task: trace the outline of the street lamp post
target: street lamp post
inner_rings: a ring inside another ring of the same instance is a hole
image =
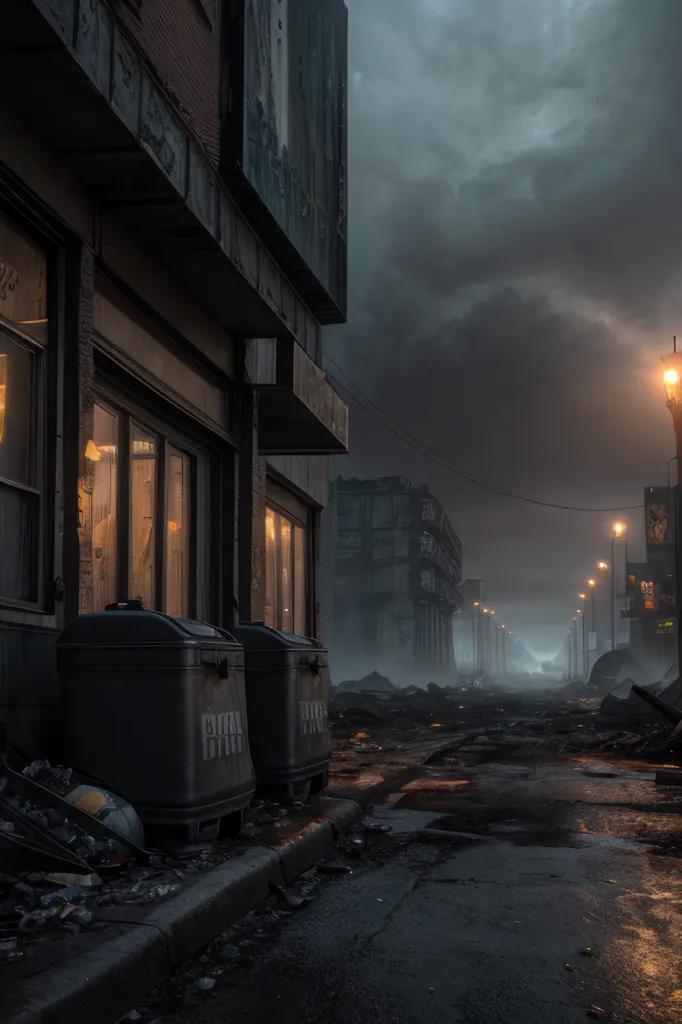
[[[577,596],[583,601],[583,606],[579,613],[582,617],[582,651],[583,679],[587,681],[588,673],[588,662],[587,643],[586,638],[587,634],[586,619],[586,606],[587,596],[585,593],[581,593]]]
[[[676,339],[673,339],[673,352],[662,359],[664,366],[663,378],[666,390],[667,405],[672,417],[676,443],[676,458],[678,467],[678,482],[674,489],[674,497],[673,506],[675,519],[673,532],[675,557],[675,597],[678,643],[678,661],[682,653],[682,639],[680,635],[680,622],[682,615],[682,489],[679,478],[680,459],[682,455],[682,354],[677,352]]]
[[[472,665],[474,677],[480,674],[479,664],[480,660],[479,626],[480,612],[480,602],[474,601],[472,611],[472,635],[471,639],[472,647]]]
[[[612,601],[612,640],[611,649],[616,650],[616,582],[615,559],[615,545],[616,539],[625,538],[625,558],[627,566],[627,526],[621,522],[615,522],[612,528],[612,556],[611,567]]]
[[[489,641],[490,631],[489,609],[483,607],[483,617],[481,621],[482,627],[482,640],[481,657],[482,675],[490,675],[490,645]]]
[[[595,633],[595,596],[596,580],[589,578],[587,582],[589,590],[591,606],[591,632]]]
[[[596,628],[595,598],[596,580],[592,578],[587,580],[588,591],[590,599],[591,613],[591,624],[588,633],[588,641],[590,636],[594,637],[595,651],[597,647]],[[590,646],[588,642],[588,653],[587,657],[588,671],[589,676],[590,664]]]
[[[599,561],[597,564],[597,568],[598,568],[600,572],[607,572],[609,569],[609,564],[604,561]]]

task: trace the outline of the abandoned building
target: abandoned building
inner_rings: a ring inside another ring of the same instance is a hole
[[[424,486],[416,487],[403,477],[388,477],[375,480],[337,479],[332,488],[336,513],[335,533],[334,645],[336,678],[353,677],[375,667],[395,679],[405,677],[416,683],[452,677],[456,671],[453,644],[453,616],[461,607],[462,549],[460,541],[436,498]]]

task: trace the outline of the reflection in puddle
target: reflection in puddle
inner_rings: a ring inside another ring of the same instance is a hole
[[[443,790],[450,791],[465,786],[469,785],[469,780],[440,778],[441,779],[426,778],[414,780],[403,787],[403,792],[418,791],[428,791]]]

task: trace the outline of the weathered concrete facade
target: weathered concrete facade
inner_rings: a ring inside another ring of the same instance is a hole
[[[6,47],[0,71],[0,268],[19,294],[31,284],[30,272],[12,264],[11,251],[37,253],[46,270],[33,276],[45,293],[46,315],[17,321],[0,288],[0,421],[9,454],[20,401],[36,409],[30,460],[37,466],[31,482],[2,472],[2,429],[0,425],[0,524],[3,552],[20,552],[0,575],[0,721],[11,741],[30,755],[58,756],[60,739],[55,640],[68,620],[109,601],[143,595],[146,606],[202,618],[228,628],[240,620],[264,619],[293,630],[294,624],[322,633],[328,620],[318,551],[325,525],[328,455],[347,446],[347,413],[320,371],[321,325],[269,253],[267,233],[256,234],[219,175],[220,6],[194,29],[217,58],[209,69],[198,42],[189,57],[195,77],[171,60],[150,27],[165,5],[93,0],[2,0]],[[262,386],[251,374],[251,339],[271,339],[275,375]],[[177,19],[197,19],[196,3],[176,0]],[[23,557],[23,540],[35,539],[35,555]],[[201,76],[216,72],[215,87],[204,89]],[[269,429],[267,455],[261,445],[264,420]]]

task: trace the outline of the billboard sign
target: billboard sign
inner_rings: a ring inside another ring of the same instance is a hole
[[[225,7],[223,74],[227,87],[223,89],[221,139],[221,171],[247,219],[251,221],[276,261],[321,324],[337,323],[345,321],[347,284],[347,50],[348,14],[344,0],[228,0]]]
[[[672,544],[673,539],[670,494],[668,488],[656,488],[650,487],[645,490],[645,523],[647,547],[655,547]]]

